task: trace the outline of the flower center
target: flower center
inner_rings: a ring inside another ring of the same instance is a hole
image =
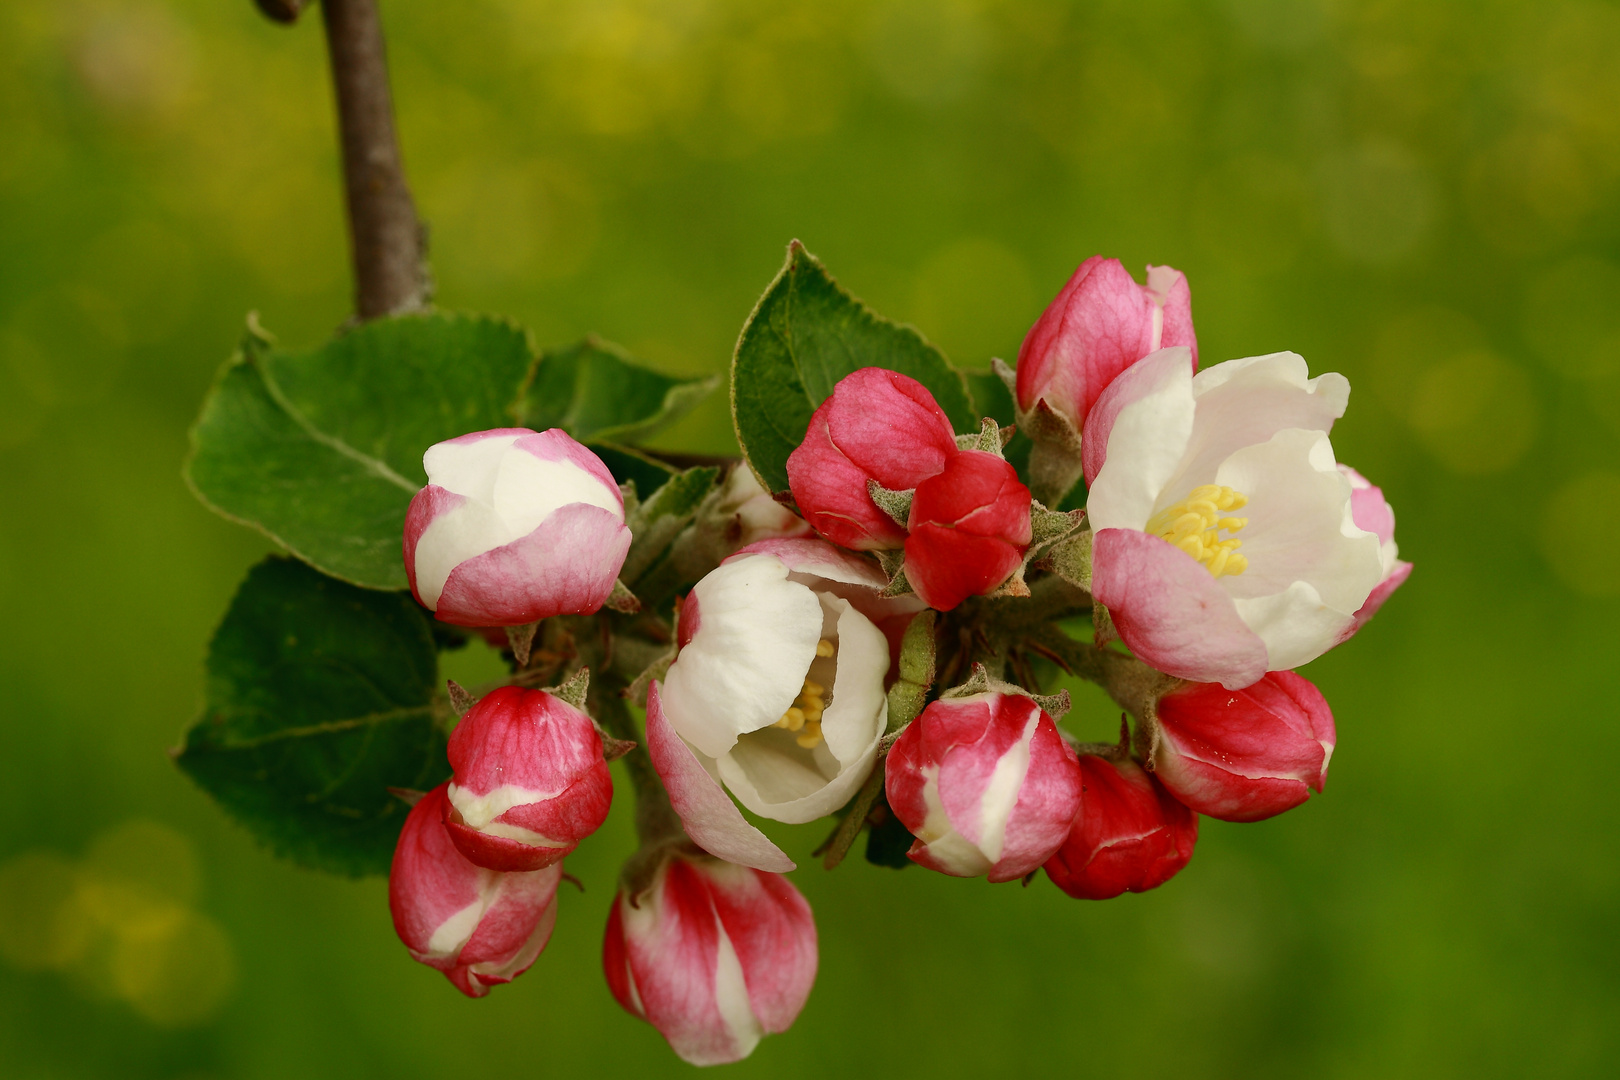
[[[1194,489],[1184,500],[1154,515],[1144,529],[1181,549],[1204,565],[1215,578],[1243,573],[1247,566],[1247,559],[1236,551],[1243,542],[1235,537],[1221,538],[1220,532],[1236,533],[1246,526],[1248,518],[1222,517],[1222,513],[1239,509],[1247,504],[1247,496],[1227,486],[1203,485]]]
[[[796,741],[799,746],[806,749],[812,749],[822,741],[821,718],[829,703],[826,686],[807,676],[804,680],[802,690],[793,704],[773,726],[797,733]],[[817,660],[826,660],[835,657],[836,648],[833,642],[822,638],[817,645],[816,654]]]

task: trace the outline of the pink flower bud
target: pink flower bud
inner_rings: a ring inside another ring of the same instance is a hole
[[[1106,900],[1127,891],[1141,892],[1156,888],[1179,872],[1191,858],[1198,831],[1197,815],[1174,798],[1153,776],[1129,759],[1117,763],[1089,753],[1078,758],[1082,782],[1080,808],[1067,839],[1045,866],[1048,876],[1061,890],[1076,898]]]
[[[434,445],[423,456],[430,483],[413,498],[405,522],[403,556],[413,596],[443,622],[467,626],[517,626],[559,614],[588,614],[599,609],[612,591],[630,544],[621,494],[610,472],[599,458],[558,428],[540,433],[518,427],[474,433]]]
[[[1012,881],[1038,869],[1064,842],[1079,806],[1081,788],[1076,756],[1060,736],[1051,718],[1032,700],[1022,695],[989,692],[933,702],[897,739],[887,759],[885,785],[890,808],[917,838],[907,855],[918,864],[958,877],[985,875],[993,882]]]
[[[968,597],[994,591],[1019,569],[1031,538],[1031,495],[1009,463],[992,453],[968,449],[953,456],[942,471],[917,485],[909,520],[910,535],[905,542],[905,574],[919,597],[932,608],[950,611]]]
[[[1412,570],[1412,563],[1398,560],[1398,549],[1394,539],[1395,519],[1393,509],[1384,498],[1381,490],[1352,468],[1341,463],[1338,468],[1351,484],[1350,504],[1354,524],[1359,528],[1375,534],[1380,542],[1383,577],[1354,616],[1352,624],[1344,634],[1345,640],[1360,629],[1409,576]]]
[[[501,871],[533,871],[560,861],[605,820],[612,802],[612,785],[600,737],[589,716],[548,692],[507,686],[492,691],[471,708],[449,738],[448,757],[454,773],[448,788],[446,827],[461,853],[479,866]]]
[[[1093,404],[1108,384],[1127,367],[1161,347],[1188,346],[1196,369],[1197,352],[1190,307],[1190,292],[1184,275],[1170,267],[1147,267],[1147,285],[1138,285],[1118,260],[1092,256],[1082,264],[1028,333],[1018,353],[1016,389],[1019,412],[1028,414],[1044,402],[1046,409],[1065,419],[1079,433]]]
[[[1309,681],[1291,672],[1272,672],[1245,689],[1230,692],[1217,684],[1189,684],[1160,698],[1157,707],[1162,736],[1154,757],[1156,776],[1178,800],[1196,812],[1224,820],[1247,822],[1268,818],[1305,802],[1311,790],[1322,791],[1336,736],[1331,712],[1323,696]]]
[[[730,1063],[748,1057],[763,1035],[785,1031],[794,1022],[808,997],[817,969],[817,935],[809,905],[785,877],[701,856],[668,858],[647,890],[636,897],[621,891],[610,913],[603,951],[604,970],[611,991],[623,1008],[655,1026],[681,1058],[695,1065]]]
[[[801,512],[820,533],[837,544],[857,550],[897,549],[904,544],[907,533],[869,498],[869,479],[892,491],[909,491],[940,471],[958,451],[949,419],[923,384],[907,376],[882,368],[863,368],[844,377],[813,414],[805,438],[786,463],[791,491]]]
[[[469,997],[483,997],[492,985],[509,982],[528,969],[546,946],[556,919],[556,891],[562,873],[560,864],[527,873],[501,873],[476,866],[459,853],[442,821],[449,804],[443,784],[423,797],[408,814],[397,845],[390,874],[389,895],[395,930],[415,960],[440,970]]]

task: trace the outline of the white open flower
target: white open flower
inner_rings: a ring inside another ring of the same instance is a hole
[[[1380,539],[1353,520],[1351,483],[1338,467],[1328,433],[1348,402],[1349,382],[1333,373],[1310,379],[1304,360],[1291,352],[1231,361],[1192,374],[1186,349],[1163,349],[1116,378],[1088,418],[1084,439],[1089,519],[1094,530],[1093,592],[1109,611],[1122,640],[1144,660],[1171,675],[1240,689],[1271,671],[1303,665],[1342,640],[1385,571]]]
[[[681,606],[681,649],[658,695],[662,716],[710,777],[723,783],[744,806],[762,816],[790,823],[808,822],[842,807],[871,772],[888,714],[884,683],[891,662],[885,633],[844,594],[857,590],[876,596],[884,581],[878,571],[817,540],[777,541],[787,553],[740,553],[699,581]],[[699,780],[689,775],[670,783],[679,811],[683,807],[680,793]],[[671,782],[671,770],[661,760],[660,771]]]

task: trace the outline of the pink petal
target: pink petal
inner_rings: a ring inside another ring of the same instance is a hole
[[[672,727],[663,713],[658,682],[652,683],[647,697],[647,750],[689,837],[704,850],[729,862],[777,873],[793,870],[796,865],[767,836],[746,821],[739,810]]]
[[[416,550],[418,540],[434,519],[452,510],[466,501],[465,497],[438,486],[430,484],[418,491],[409,505],[403,533],[403,559],[411,592],[418,603],[423,603],[416,586]]]
[[[1081,453],[1085,480],[1088,486],[1094,483],[1107,458],[1109,439],[1118,416],[1127,406],[1160,389],[1177,374],[1175,366],[1184,362],[1195,369],[1196,361],[1189,350],[1168,347],[1145,357],[1125,369],[1101,392],[1087,416],[1083,430]],[[1179,460],[1186,435],[1178,433],[1173,455]]]
[[[559,614],[589,614],[599,609],[613,588],[631,541],[630,530],[608,510],[577,502],[560,508],[526,536],[462,562],[449,574],[435,613],[441,621],[464,626],[520,625]]]
[[[1231,598],[1201,564],[1182,551],[1159,538],[1134,529],[1102,529],[1094,538],[1093,596],[1108,608],[1122,640],[1138,657],[1164,673],[1197,682],[1218,682],[1229,690],[1245,687],[1260,679],[1269,667],[1265,643],[1242,621]]]
[[[1341,643],[1356,633],[1381,607],[1394,591],[1406,581],[1413,568],[1413,563],[1401,561],[1381,583],[1372,590],[1367,599],[1353,617],[1352,623],[1340,639]]]

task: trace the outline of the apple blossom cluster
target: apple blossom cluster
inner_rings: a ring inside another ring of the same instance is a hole
[[[1149,267],[1142,286],[1115,260],[1094,257],[1085,261],[1027,334],[1013,369],[997,362],[1030,449],[1009,461],[1014,427],[959,432],[923,381],[880,366],[857,368],[835,381],[785,462],[787,491],[767,491],[748,462],[735,465],[674,537],[662,562],[629,580],[642,506],[594,453],[560,430],[501,429],[467,434],[426,450],[427,478],[406,519],[403,554],[413,597],[439,619],[511,645],[512,679],[475,699],[452,686],[463,715],[447,743],[451,780],[416,800],[397,843],[389,891],[396,929],[412,955],[476,998],[533,965],[553,932],[563,861],[606,820],[614,792],[607,762],[622,757],[635,792],[638,840],[609,911],[602,959],[611,995],[693,1064],[735,1061],[796,1020],[815,979],[818,937],[808,904],[786,877],[795,861],[753,821],[832,826],[818,854],[836,866],[861,831],[906,830],[909,862],[949,876],[1028,884],[1041,871],[1068,896],[1098,900],[1160,887],[1190,862],[1201,816],[1252,823],[1297,807],[1324,787],[1337,733],[1324,695],[1295,670],[1355,634],[1412,570],[1396,553],[1393,513],[1379,489],[1336,458],[1329,432],[1348,404],[1348,381],[1284,352],[1199,367],[1187,278],[1169,267]],[[1130,717],[1116,743],[1082,743],[1063,729],[1069,697],[1046,689],[1065,675],[1098,682]]]

